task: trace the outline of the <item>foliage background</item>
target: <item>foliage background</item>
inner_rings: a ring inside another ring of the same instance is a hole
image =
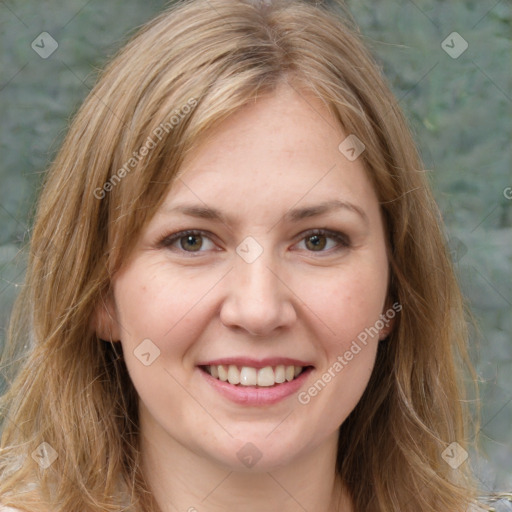
[[[446,223],[447,236],[467,300],[480,326],[481,334],[472,339],[472,355],[479,375],[482,411],[482,422],[479,438],[482,449],[481,457],[471,452],[468,462],[476,468],[484,491],[512,489],[512,302],[511,285],[512,235],[512,200],[506,198],[506,188],[512,186],[511,163],[511,43],[512,5],[509,0],[381,0],[346,0],[348,5],[368,44],[379,61],[412,126]],[[55,154],[71,117],[94,83],[96,72],[138,27],[169,4],[160,0],[69,0],[65,3],[54,0],[7,0],[0,3],[0,343],[4,338],[11,306],[22,280],[33,205],[44,170]],[[31,43],[42,31],[47,31],[60,45],[49,59],[41,59],[31,48]],[[468,42],[468,49],[457,59],[451,58],[440,45],[455,30]]]

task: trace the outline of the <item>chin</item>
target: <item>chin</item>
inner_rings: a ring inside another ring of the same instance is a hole
[[[224,447],[221,453],[210,454],[222,465],[225,466],[231,471],[256,473],[274,471],[290,464],[300,455],[297,449],[297,442],[293,442],[288,436],[286,442],[277,435],[271,442],[268,436],[269,431],[264,434],[254,435],[246,434],[243,438],[239,437],[228,447]],[[289,450],[293,446],[294,451]],[[287,446],[289,442],[292,446]]]

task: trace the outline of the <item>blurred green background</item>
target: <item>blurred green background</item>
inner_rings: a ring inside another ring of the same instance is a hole
[[[387,1],[348,0],[348,5],[367,43],[379,61],[411,124],[445,220],[449,242],[465,294],[483,334],[472,341],[472,355],[481,383],[482,424],[479,436],[483,451],[480,457],[471,453],[468,461],[476,470],[484,491],[512,489],[512,295],[511,290],[512,222],[511,125],[512,96],[511,49],[512,2],[508,1],[391,0]],[[25,250],[30,230],[30,217],[43,172],[57,151],[70,119],[94,83],[96,72],[135,30],[170,3],[156,0],[70,0],[8,1],[0,1],[0,321],[0,343],[4,338],[9,314],[24,273]],[[31,46],[46,31],[58,44],[57,50],[44,60]]]

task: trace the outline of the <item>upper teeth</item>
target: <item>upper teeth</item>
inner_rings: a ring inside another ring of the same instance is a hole
[[[250,386],[262,386],[267,387],[282,383],[292,380],[300,374],[303,368],[299,366],[289,366],[279,365],[274,368],[270,366],[258,369],[251,367],[244,366],[240,369],[235,365],[212,365],[206,367],[207,372],[216,378],[222,381],[227,381],[231,384],[235,385]]]

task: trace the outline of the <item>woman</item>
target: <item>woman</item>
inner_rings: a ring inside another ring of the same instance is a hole
[[[145,26],[110,64],[76,116],[43,187],[35,222],[26,285],[19,298],[11,326],[9,359],[16,357],[16,347],[25,346],[21,366],[3,400],[6,419],[2,436],[0,502],[27,511],[217,511],[237,507],[245,510],[372,511],[465,511],[476,501],[465,448],[469,433],[459,367],[468,363],[462,301],[445,246],[438,213],[412,139],[396,102],[356,32],[333,10],[306,2],[199,0],[180,3]]]

